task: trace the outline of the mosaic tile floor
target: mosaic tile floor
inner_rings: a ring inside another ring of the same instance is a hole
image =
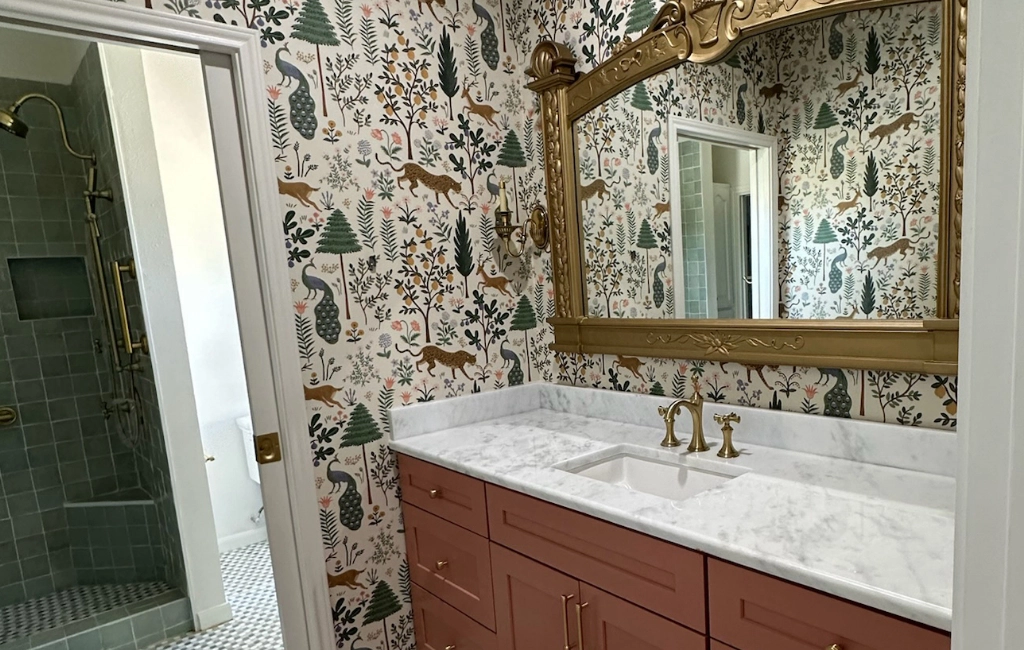
[[[272,571],[268,543],[262,542],[224,553],[221,558],[222,573],[224,577],[226,597],[232,609],[233,620],[217,627],[154,646],[149,650],[283,650],[280,620],[276,602],[276,593]]]
[[[89,618],[146,599],[171,591],[166,583],[142,583],[84,586],[73,587],[39,598],[0,608],[0,644],[46,630]]]

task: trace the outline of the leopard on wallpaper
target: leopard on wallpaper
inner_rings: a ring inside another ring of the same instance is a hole
[[[325,576],[328,580],[338,649],[408,650],[414,647],[409,581],[394,455],[385,443],[389,408],[536,381],[561,382],[619,390],[674,394],[698,388],[711,400],[825,414],[826,395],[850,394],[850,412],[826,413],[932,427],[955,428],[956,378],[824,369],[769,368],[595,356],[555,356],[549,349],[551,331],[544,321],[555,314],[549,255],[531,252],[517,261],[500,252],[493,229],[495,199],[501,179],[514,191],[510,201],[520,221],[545,193],[537,98],[525,88],[529,55],[543,37],[567,42],[585,68],[606,57],[627,29],[637,33],[653,18],[653,3],[616,0],[250,0],[156,0],[154,10],[245,26],[258,32],[263,46],[267,119],[277,169],[282,229],[281,253],[290,267],[297,349],[303,367],[310,452],[318,493]]]
[[[675,116],[768,134],[778,141],[780,316],[799,319],[875,318],[916,319],[936,316],[939,220],[942,3],[929,2],[846,14],[781,29],[746,40],[723,61],[712,65],[684,64],[639,83],[590,112],[575,125],[580,146],[580,175],[590,314],[600,317],[670,317],[677,312],[673,300],[672,239],[685,235],[670,220],[668,117]],[[701,274],[688,257],[685,278]]]

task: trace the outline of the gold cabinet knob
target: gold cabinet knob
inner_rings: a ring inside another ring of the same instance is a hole
[[[456,645],[452,644],[453,645],[447,645],[444,650],[456,650]]]
[[[838,644],[833,644],[824,650],[843,650],[842,646]]]
[[[438,499],[442,497],[442,493],[441,489],[437,488],[438,489],[431,489],[428,493],[430,499]]]
[[[440,571],[444,569],[448,566],[448,562],[440,560],[435,563],[436,569],[436,570]]]

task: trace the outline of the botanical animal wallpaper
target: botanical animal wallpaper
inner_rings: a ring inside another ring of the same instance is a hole
[[[779,276],[781,317],[808,319],[865,318],[912,319],[936,316],[939,189],[942,2],[930,2],[845,14],[781,29],[745,41],[723,61],[712,66],[685,64],[646,80],[596,108],[577,123],[590,313],[596,316],[669,317],[675,314],[672,292],[664,289],[672,282],[671,239],[682,235],[671,224],[668,117],[672,115],[775,135],[779,145]]]
[[[943,428],[955,428],[956,378],[829,369],[776,368],[595,356],[554,356],[547,319],[554,314],[549,255],[531,249],[519,260],[502,254],[493,231],[495,196],[501,179],[515,192],[510,201],[520,221],[544,194],[537,98],[524,87],[529,56],[539,39],[553,38],[569,44],[585,69],[604,58],[625,33],[644,30],[655,10],[651,1],[603,0],[156,0],[153,9],[245,26],[258,32],[263,46],[267,119],[277,165],[282,229],[281,253],[290,266],[297,349],[303,365],[308,412],[308,438],[318,491],[325,571],[339,649],[407,650],[414,647],[408,572],[394,456],[386,445],[387,409],[538,380],[650,393],[687,394],[698,388],[709,400]]]

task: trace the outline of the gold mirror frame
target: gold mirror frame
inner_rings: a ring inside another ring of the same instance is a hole
[[[962,215],[964,114],[966,69],[967,0],[943,0],[943,21],[940,214],[939,241],[941,282],[938,291],[937,319],[890,321],[612,319],[587,317],[584,305],[585,283],[576,177],[575,121],[597,106],[639,82],[687,60],[707,64],[724,58],[742,39],[778,28],[839,13],[915,3],[922,0],[667,0],[646,32],[635,41],[625,38],[608,59],[586,74],[576,73],[576,60],[567,46],[550,41],[541,42],[533,51],[528,88],[540,94],[550,220],[556,317],[550,319],[554,332],[553,350],[567,353],[606,354],[729,361],[750,364],[876,369],[951,375],[957,373]]]

